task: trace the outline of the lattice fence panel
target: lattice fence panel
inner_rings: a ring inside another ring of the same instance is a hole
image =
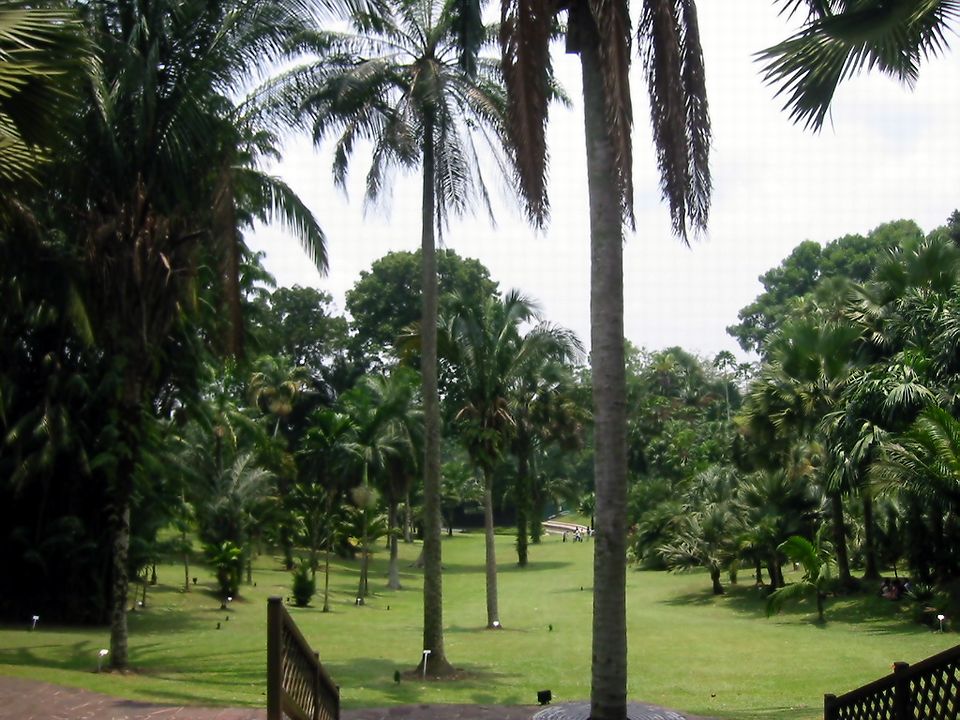
[[[836,709],[836,717],[840,720],[894,720],[894,703],[895,691],[892,685],[865,696],[852,698],[838,705]]]
[[[957,718],[960,706],[960,665],[955,660],[923,673],[910,680],[910,694],[913,700],[912,716],[920,720],[953,720]]]
[[[288,628],[284,626],[283,633],[283,687],[285,692],[299,707],[308,719],[314,717],[316,697],[314,691],[314,679],[312,659],[305,654]]]

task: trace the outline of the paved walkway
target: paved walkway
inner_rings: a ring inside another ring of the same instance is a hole
[[[162,705],[121,699],[98,693],[25,679],[0,676],[0,720],[266,720],[266,710]],[[586,720],[589,715],[589,703],[566,703],[546,707],[522,706],[429,704],[346,710],[341,714],[342,720]],[[655,706],[631,702],[628,711],[630,720],[707,720],[691,716],[686,716]]]

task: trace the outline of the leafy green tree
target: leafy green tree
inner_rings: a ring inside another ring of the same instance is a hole
[[[352,364],[348,354],[348,329],[346,319],[334,313],[332,297],[328,293],[307,287],[294,286],[278,288],[255,303],[253,335],[262,354],[289,357],[295,366],[308,368],[312,374],[322,377],[328,384],[332,384]],[[348,388],[338,387],[342,391]]]
[[[419,320],[422,284],[421,279],[421,251],[401,251],[392,252],[373,262],[369,271],[362,271],[358,280],[346,295],[346,309],[351,318],[351,327],[363,357],[373,362],[395,362],[403,353],[397,342],[408,328]],[[436,251],[440,315],[446,312],[454,293],[478,303],[497,292],[497,284],[489,278],[489,271],[479,260],[462,258],[452,249],[447,248]]]
[[[235,122],[238,115],[231,97],[264,59],[278,58],[285,39],[302,27],[303,7],[260,0],[236,0],[214,5],[204,2],[171,3],[164,0],[147,5],[132,1],[84,4],[86,26],[101,54],[89,81],[77,88],[82,103],[77,134],[51,165],[51,196],[70,200],[50,203],[56,225],[62,228],[82,267],[82,292],[112,388],[102,399],[113,411],[112,459],[101,466],[108,479],[114,560],[112,567],[111,665],[123,669],[128,663],[126,612],[130,506],[143,442],[145,417],[151,412],[163,388],[196,372],[188,367],[197,356],[199,341],[190,327],[200,267],[218,267],[239,241],[238,220],[229,222],[236,202],[218,202],[221,197],[237,198],[225,185],[244,139]],[[305,225],[291,225],[321,258],[322,236],[311,216]],[[286,196],[268,195],[256,210],[271,210],[287,218]]]
[[[778,267],[770,269],[759,278],[765,290],[753,302],[740,310],[738,314],[740,322],[727,328],[727,332],[734,337],[745,351],[766,354],[768,337],[800,309],[804,298],[812,294],[824,280],[840,277],[855,282],[865,282],[891,249],[917,242],[923,237],[921,231],[913,221],[901,220],[878,226],[867,235],[846,235],[832,241],[823,247],[809,239],[798,245]]]
[[[435,236],[437,226],[451,214],[469,211],[475,198],[486,204],[487,195],[476,152],[477,140],[501,159],[505,145],[505,99],[497,63],[480,58],[472,68],[459,64],[458,29],[459,17],[452,2],[399,0],[384,4],[376,16],[357,11],[347,18],[349,33],[317,31],[302,35],[299,48],[321,58],[293,68],[273,86],[279,114],[296,126],[307,128],[317,143],[336,136],[333,172],[336,183],[343,185],[358,139],[372,143],[372,159],[366,182],[368,200],[380,198],[392,167],[422,169],[421,238],[422,272],[421,353],[422,395],[424,418],[424,648],[431,650],[430,669],[439,676],[453,672],[443,647],[440,502],[440,415],[437,385],[436,338],[438,303],[438,277]]]

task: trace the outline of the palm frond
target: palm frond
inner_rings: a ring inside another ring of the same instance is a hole
[[[956,0],[916,0],[912,2],[887,2],[883,0],[865,0],[857,3],[842,3],[842,8],[831,8],[832,3],[812,3],[814,12],[804,27],[792,37],[757,54],[766,83],[779,87],[777,96],[786,96],[784,107],[793,121],[816,131],[821,128],[839,84],[862,70],[876,69],[912,86],[917,79],[921,60],[940,54],[947,46],[946,35],[949,24],[960,18],[960,2]]]
[[[549,0],[501,0],[500,40],[503,74],[509,100],[508,125],[515,156],[517,183],[523,195],[528,216],[538,227],[543,225],[549,213],[546,182],[548,167],[548,155],[546,143],[546,126],[550,96],[549,81],[551,64],[549,46],[553,22],[553,8]]]

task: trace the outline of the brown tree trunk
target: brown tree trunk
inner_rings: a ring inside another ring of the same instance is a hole
[[[576,2],[571,9],[571,28],[579,40],[583,88],[590,224],[591,266],[591,359],[595,445],[596,529],[594,554],[593,630],[591,686],[591,720],[626,720],[627,683],[626,566],[626,433],[623,316],[623,234],[619,184],[613,145],[607,129],[598,33],[587,2]]]
[[[424,540],[423,545],[424,567],[424,597],[423,650],[430,650],[428,671],[433,675],[446,675],[454,672],[445,655],[443,635],[441,536],[440,439],[440,423],[437,372],[438,280],[434,230],[435,214],[434,176],[434,130],[433,119],[428,112],[424,120],[422,230],[422,282],[421,361],[423,396],[424,434]],[[418,671],[423,672],[423,655],[418,666]]]
[[[833,537],[837,559],[838,583],[845,588],[849,588],[851,584],[851,578],[846,538],[846,531],[843,516],[843,503],[841,491],[837,490],[830,493]]]
[[[528,539],[531,504],[531,483],[529,475],[529,443],[522,439],[517,442],[517,473],[515,489],[515,504],[517,516],[517,530],[516,545],[519,567],[525,567],[528,562]]]
[[[878,565],[875,535],[875,523],[872,492],[865,486],[862,490],[862,497],[864,521],[864,543],[865,567],[864,580],[880,580],[880,574]]]
[[[396,501],[391,501],[388,505],[388,528],[389,526],[388,538],[390,554],[388,574],[388,588],[395,590],[401,589],[401,585],[399,577],[398,558],[398,538],[395,529],[398,513],[398,509]]]
[[[712,591],[714,595],[720,595],[724,594],[724,589],[720,580],[721,574],[721,569],[718,567],[711,567],[709,572],[712,584]]]
[[[484,506],[485,548],[485,573],[487,624],[487,629],[501,629],[498,608],[497,575],[492,494],[492,475],[489,470],[484,470],[484,492],[483,496]]]

